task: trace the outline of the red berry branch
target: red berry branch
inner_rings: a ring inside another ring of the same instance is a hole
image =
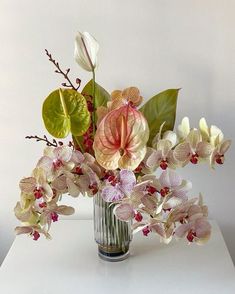
[[[57,69],[54,71],[57,73],[63,75],[63,76],[67,81],[69,83],[62,83],[62,86],[65,87],[74,89],[76,92],[80,86],[81,82],[82,81],[78,78],[76,78],[76,84],[78,84],[79,85],[75,87],[68,76],[69,71],[70,73],[70,68],[69,68],[64,71],[61,69],[59,64],[52,56],[48,51],[46,48],[45,50],[47,57],[48,55],[49,61],[53,63]]]

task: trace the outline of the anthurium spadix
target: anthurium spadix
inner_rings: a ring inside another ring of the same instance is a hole
[[[78,32],[75,39],[75,47],[74,56],[76,61],[84,70],[88,71],[93,72],[97,66],[97,54],[99,49],[99,45],[95,38],[87,32],[82,33]]]
[[[114,170],[118,168],[133,170],[137,167],[144,158],[146,151],[146,145],[149,138],[149,130],[147,121],[141,113],[129,104],[127,104],[117,109],[113,110],[106,115],[100,123],[95,136],[93,148],[94,148],[96,159],[100,165],[109,170]]]

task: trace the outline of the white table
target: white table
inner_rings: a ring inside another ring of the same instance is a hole
[[[193,244],[189,246],[184,242],[174,242],[168,245],[160,244],[157,236],[144,237],[140,234],[135,236],[131,248],[131,256],[126,261],[112,263],[101,260],[97,255],[97,247],[93,239],[93,221],[67,220],[53,224],[53,240],[49,241],[42,239],[36,242],[25,236],[18,236],[14,242],[0,270],[0,294],[62,294],[119,293],[158,293],[169,294],[173,293],[222,294],[235,293],[235,274],[234,267],[220,231],[217,225],[213,222],[213,234],[210,242],[204,246],[198,246]]]

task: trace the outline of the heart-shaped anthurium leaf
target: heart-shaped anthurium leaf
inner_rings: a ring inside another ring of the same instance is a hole
[[[95,100],[96,108],[100,106],[105,106],[106,108],[107,103],[110,99],[110,94],[102,87],[99,84],[95,83]],[[93,80],[90,80],[85,86],[82,91],[82,95],[87,96],[93,96]]]
[[[163,131],[169,130],[173,130],[175,121],[176,109],[177,104],[177,100],[179,89],[168,89],[154,96],[148,101],[139,109],[144,115],[148,122],[149,127],[150,131],[150,135],[148,143],[151,146],[153,139],[159,131],[161,125],[165,122],[163,129]]]
[[[67,137],[70,132],[76,136],[81,136],[86,132],[89,127],[90,123],[90,114],[87,107],[86,99],[81,94],[74,90],[70,89],[57,89],[50,94],[45,100],[43,104],[42,113],[43,120],[46,128],[49,133],[53,136],[57,138],[63,138]]]

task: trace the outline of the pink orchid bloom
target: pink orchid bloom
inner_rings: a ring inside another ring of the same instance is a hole
[[[209,240],[211,233],[211,226],[207,219],[204,217],[199,217],[201,218],[196,218],[195,220],[188,223],[182,224],[177,228],[175,232],[175,236],[181,238],[185,236],[186,236],[189,242],[193,242],[194,241],[199,244],[203,244]]]
[[[104,201],[109,202],[119,201],[120,200],[131,193],[136,183],[136,178],[133,172],[129,170],[121,170],[119,174],[119,179],[118,179],[114,182],[108,183],[110,184],[102,189],[101,195],[104,200]]]
[[[37,241],[40,237],[40,234],[44,234],[47,239],[51,239],[51,238],[50,234],[46,231],[40,228],[40,226],[35,225],[33,226],[19,226],[15,228],[15,233],[18,235],[25,234],[29,234],[32,238],[33,236],[33,240]]]
[[[57,205],[56,201],[52,201],[48,203],[47,204],[45,208],[43,208],[43,209],[40,216],[40,224],[44,229],[46,225],[48,231],[52,222],[58,221],[58,215],[70,215],[74,214],[75,211],[73,207],[64,205]]]
[[[63,173],[64,169],[65,170],[71,171],[74,166],[74,164],[71,159],[73,151],[72,148],[65,146],[55,147],[57,148],[50,147],[46,147],[44,151],[44,155],[39,161],[36,167],[40,167],[45,170],[48,180],[52,181],[53,179]]]
[[[229,148],[231,144],[231,140],[227,140],[218,144],[214,149],[210,157],[210,162],[211,166],[214,166],[215,163],[219,164],[223,164],[224,162],[224,155],[227,151]]]
[[[158,190],[163,197],[167,197],[167,198],[163,205],[163,209],[170,209],[183,202],[187,200],[188,199],[187,195],[188,191],[192,188],[192,185],[190,181],[182,180],[182,179],[177,173],[172,170],[167,170],[169,171],[163,171],[159,179],[160,188],[158,186]]]
[[[32,177],[24,178],[20,181],[19,185],[21,190],[21,192],[28,194],[33,194],[35,197],[35,199],[45,198],[49,200],[52,199],[53,195],[53,191],[49,184],[48,183],[45,171],[42,168],[38,167],[34,169],[32,173]]]
[[[213,149],[210,143],[203,141],[201,135],[199,131],[195,129],[194,129],[189,132],[189,133],[185,139],[185,141],[176,146],[174,150],[174,156],[177,160],[183,164],[183,166],[187,164],[190,160],[192,164],[197,164],[199,159],[205,159],[209,158],[210,154],[211,154]]]
[[[95,156],[98,163],[107,170],[115,170],[116,168],[133,170],[138,167],[138,166],[145,156],[146,150],[146,146],[149,136],[149,130],[147,121],[141,113],[129,104],[121,107],[108,113],[103,119],[99,125],[94,139],[94,143],[93,147],[95,152]]]

